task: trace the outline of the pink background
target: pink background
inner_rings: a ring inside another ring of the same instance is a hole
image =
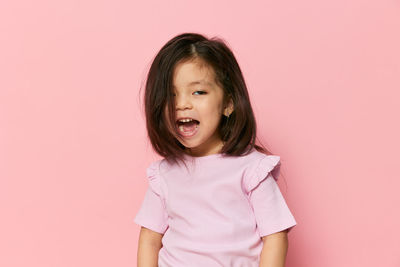
[[[245,75],[259,127],[259,139],[282,159],[282,174],[279,185],[298,223],[290,234],[287,266],[300,267],[400,266],[399,162],[400,16],[399,1],[378,0],[372,1],[251,1],[235,3],[231,1],[142,1],[23,1],[1,1],[0,11],[0,266],[15,267],[135,266],[139,227],[132,222],[141,203],[147,184],[145,170],[149,163],[159,157],[152,151],[146,136],[140,88],[152,58],[165,42],[177,34],[188,31],[223,37],[232,48]]]

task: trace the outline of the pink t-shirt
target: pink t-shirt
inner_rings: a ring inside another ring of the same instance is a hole
[[[296,222],[276,182],[280,171],[280,157],[275,155],[266,155],[254,149],[250,154],[239,157],[225,156],[217,154],[194,158],[196,164],[192,166],[188,160],[189,171],[182,165],[171,165],[164,159],[152,162],[147,169],[147,175],[149,186],[141,206],[133,221],[137,224],[162,234],[162,247],[159,252],[158,263],[160,267],[228,267],[258,267],[261,252],[263,245],[261,237],[275,233],[295,226]],[[192,157],[186,155],[187,160]]]

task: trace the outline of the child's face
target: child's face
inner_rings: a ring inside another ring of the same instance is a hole
[[[184,62],[176,66],[173,79],[176,116],[175,121],[181,118],[187,117],[199,121],[199,124],[191,123],[183,124],[178,122],[179,129],[178,134],[174,133],[174,135],[179,141],[183,145],[190,150],[191,154],[195,156],[203,156],[220,152],[223,144],[217,130],[224,110],[223,103],[223,89],[217,85],[214,79],[215,75],[214,70],[207,65],[201,65],[202,62],[197,59],[193,61]]]

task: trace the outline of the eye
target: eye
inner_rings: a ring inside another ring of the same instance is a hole
[[[194,92],[197,93],[195,92],[200,92],[202,94],[200,95],[207,94],[205,91],[198,90],[196,91]]]

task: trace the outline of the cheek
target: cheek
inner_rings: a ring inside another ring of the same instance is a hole
[[[211,113],[216,117],[220,117],[220,115],[221,115],[223,111],[223,107],[221,103],[217,102],[219,103],[214,103],[212,104],[212,108],[210,108],[210,113]]]
[[[216,100],[217,99],[209,99],[209,101],[201,102],[203,103],[198,103],[198,107],[199,107],[204,111],[207,113],[213,114],[220,113],[221,115],[222,111],[222,104],[221,102]],[[213,98],[218,98],[217,96],[213,96]]]
[[[217,105],[211,108],[206,109],[204,115],[207,120],[211,123],[216,125],[219,124],[221,118],[222,112],[222,107]]]

